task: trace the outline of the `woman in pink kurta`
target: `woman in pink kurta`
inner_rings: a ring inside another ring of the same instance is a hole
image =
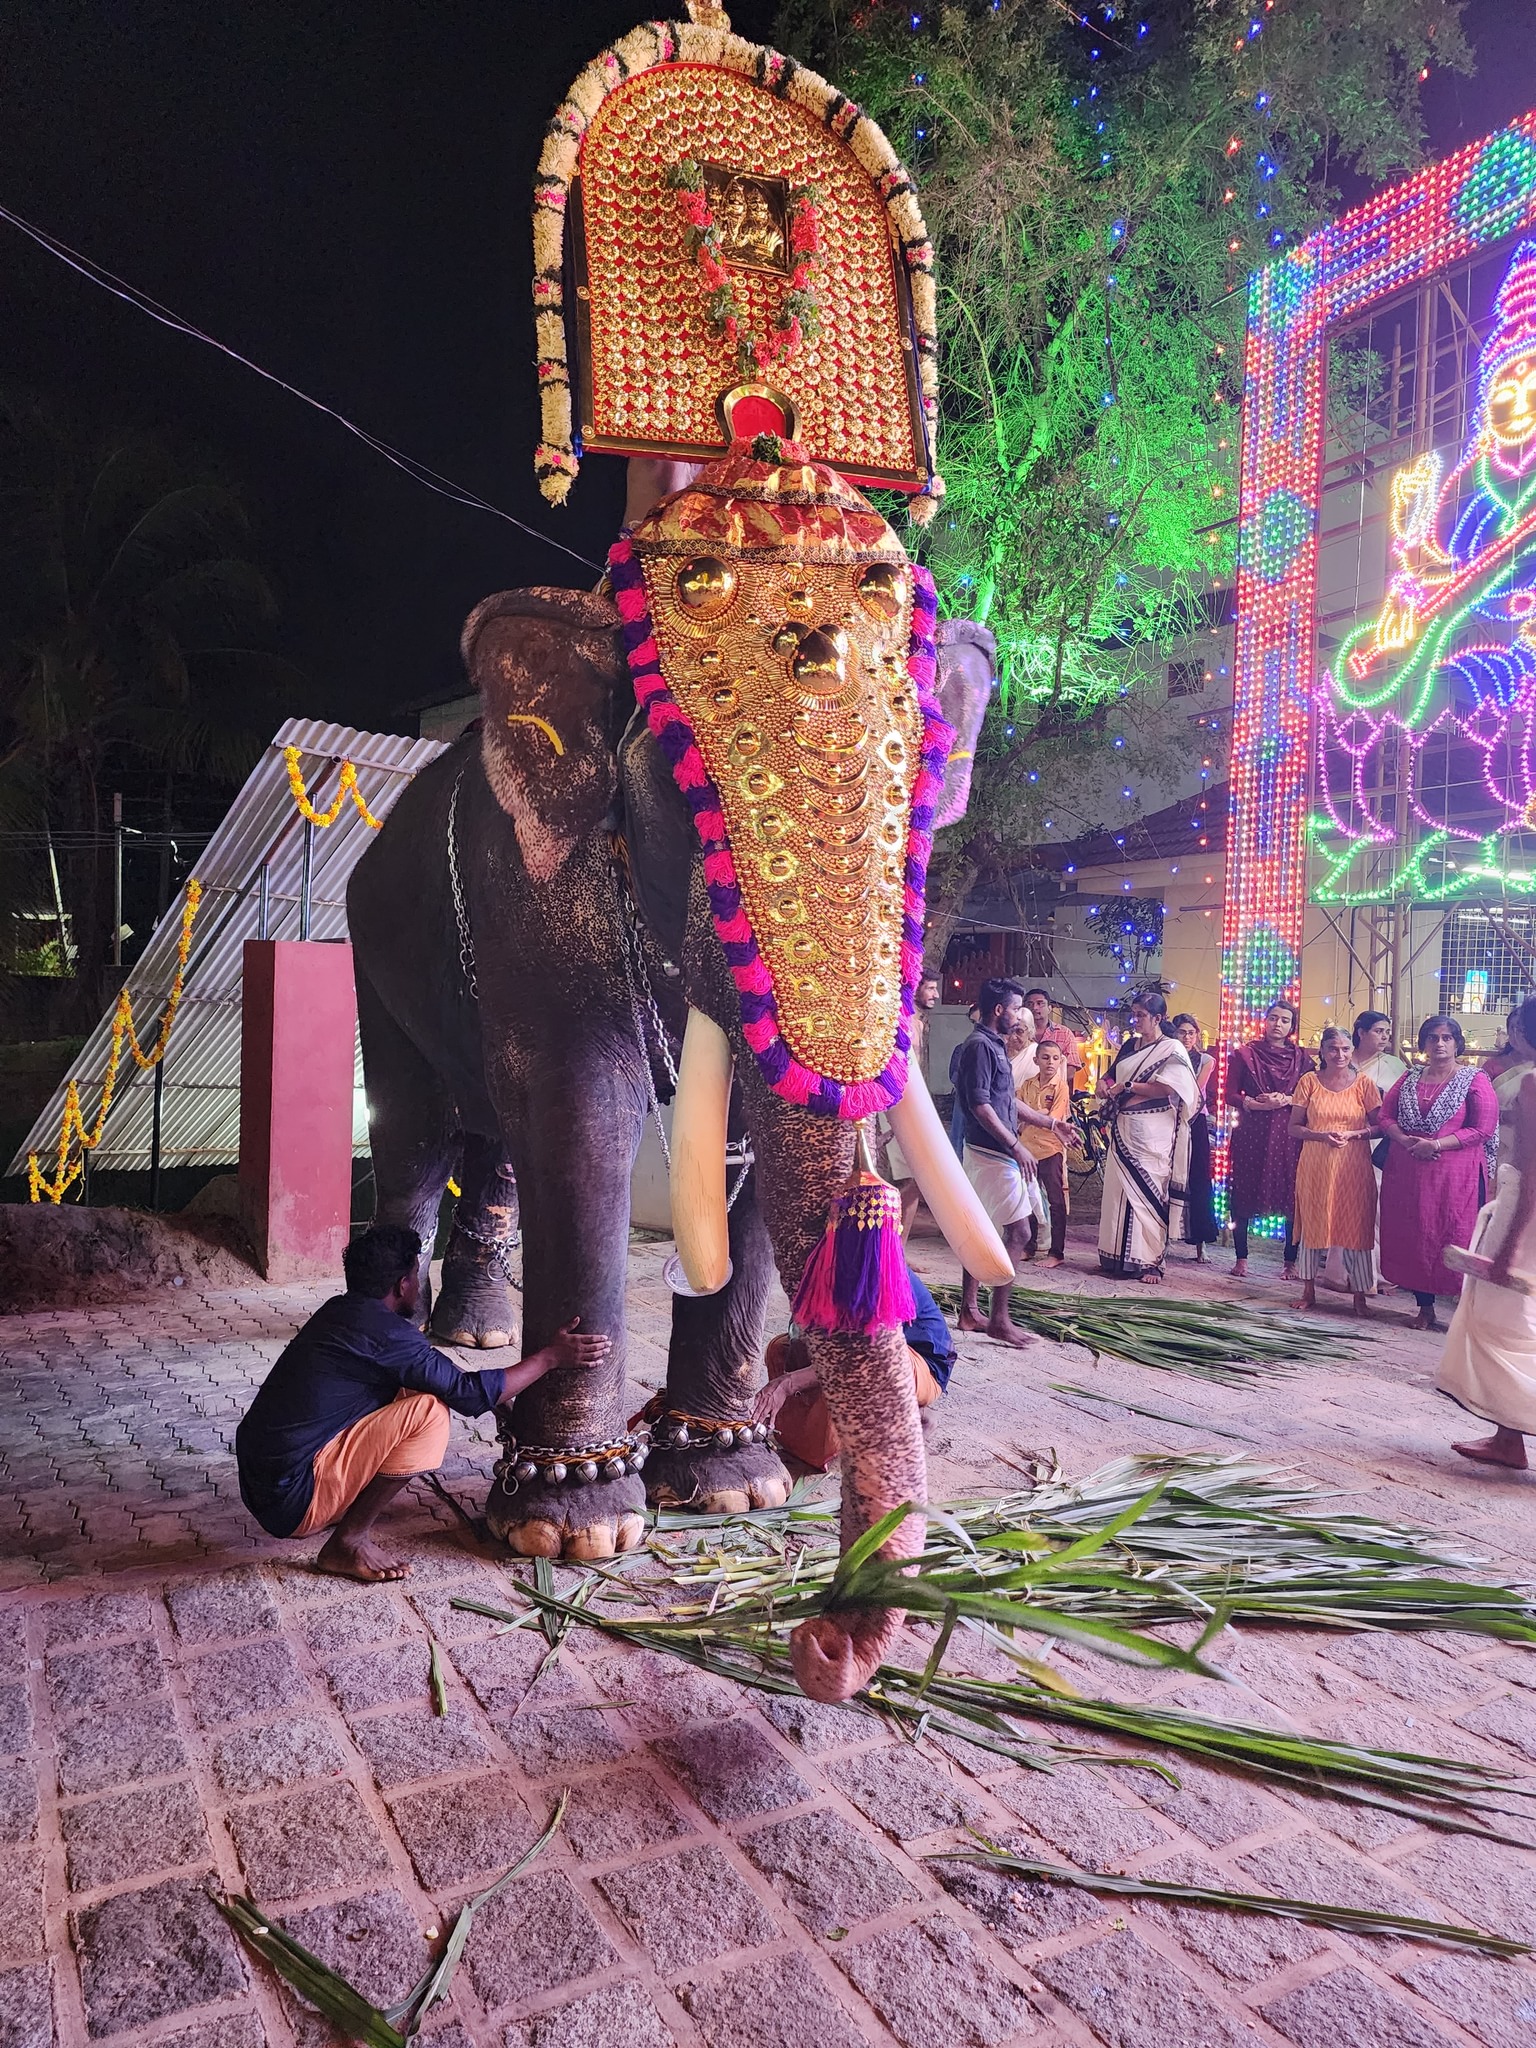
[[[1458,1064],[1465,1047],[1461,1027],[1450,1017],[1433,1017],[1422,1024],[1417,1042],[1426,1064],[1407,1073],[1387,1091],[1378,1126],[1391,1143],[1383,1174],[1381,1206],[1381,1266],[1385,1279],[1414,1293],[1420,1310],[1414,1327],[1435,1331],[1434,1296],[1460,1293],[1461,1277],[1445,1265],[1442,1254],[1448,1245],[1468,1246],[1484,1196],[1491,1144],[1498,1127],[1498,1102],[1491,1085],[1480,1071]]]

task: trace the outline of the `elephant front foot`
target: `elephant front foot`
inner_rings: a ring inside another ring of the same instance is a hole
[[[652,1442],[646,1473],[646,1495],[654,1506],[719,1514],[744,1514],[750,1510],[781,1507],[788,1499],[792,1481],[773,1447],[767,1425],[683,1417],[665,1410],[653,1421]]]
[[[441,1289],[432,1311],[431,1333],[446,1343],[457,1347],[495,1349],[513,1345],[520,1338],[522,1321],[521,1296],[506,1267],[509,1245],[461,1241],[463,1233],[456,1229],[444,1260]]]
[[[517,1554],[579,1563],[603,1560],[637,1547],[645,1538],[645,1488],[638,1471],[645,1458],[628,1441],[606,1446],[578,1446],[565,1453],[554,1447],[514,1447],[499,1459],[485,1514],[489,1529]]]

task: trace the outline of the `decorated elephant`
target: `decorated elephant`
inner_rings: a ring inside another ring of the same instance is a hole
[[[493,1528],[523,1554],[599,1559],[639,1541],[644,1498],[728,1512],[781,1504],[789,1489],[783,1464],[747,1414],[761,1374],[765,1304],[774,1264],[793,1295],[854,1159],[855,1125],[787,1102],[767,1086],[744,1037],[740,1004],[709,902],[704,852],[689,809],[635,701],[613,600],[572,589],[505,591],[478,606],[462,636],[465,664],[482,697],[482,719],[414,780],[354,873],[349,898],[379,1220],[411,1225],[430,1246],[449,1175],[460,1185],[432,1328],[456,1344],[537,1346],[574,1317],[617,1340],[602,1373],[553,1375],[519,1398],[488,1513]],[[683,1047],[672,1125],[674,1169],[690,1151],[699,1170],[674,1196],[697,1204],[701,1232],[717,1232],[730,1274],[714,1293],[675,1294],[666,1386],[648,1455],[624,1427],[625,1303],[631,1169],[650,1102],[672,1090],[670,1062]],[[846,1512],[859,1529],[925,1488],[917,1415],[899,1330],[872,1336],[811,1333],[843,1451]],[[939,629],[937,694],[953,734],[934,823],[963,814],[973,745],[993,686],[988,635],[966,625]],[[968,1192],[915,1076],[909,1084],[902,1147],[941,1216],[961,1235]],[[879,978],[873,938],[844,971],[845,989]],[[522,1191],[522,1304],[505,1265]],[[727,1144],[752,1160],[726,1217]]]
[[[690,20],[639,26],[584,69],[548,127],[534,192],[534,304],[544,428],[534,465],[546,498],[565,498],[585,450],[631,456],[630,504],[599,591],[535,588],[488,598],[466,624],[463,657],[482,699],[481,724],[418,777],[355,872],[349,899],[379,1215],[432,1237],[449,1172],[461,1185],[433,1326],[452,1341],[507,1343],[519,1320],[505,1265],[522,1205],[522,1345],[540,1346],[573,1318],[618,1340],[603,1371],[548,1375],[504,1419],[489,1525],[522,1554],[596,1559],[639,1542],[644,1499],[740,1511],[783,1503],[789,1479],[749,1406],[761,1368],[766,1293],[775,1262],[822,1381],[842,1452],[844,1543],[926,1491],[917,1406],[900,1325],[912,1311],[896,1193],[871,1168],[859,1133],[883,1111],[929,1206],[970,1273],[1000,1284],[1012,1271],[908,1061],[932,830],[962,813],[991,677],[988,636],[968,626],[935,631],[934,587],[858,484],[907,492],[919,523],[939,504],[934,256],[908,176],[878,128],[845,95],[785,57],[733,36],[716,0],[689,0]],[[631,1170],[646,1115],[670,1092],[674,1305],[666,1384],[638,1437],[624,1425],[624,1310]],[[791,1653],[806,1691],[841,1699],[865,1683],[901,1620],[885,1610],[828,1614],[796,1631]],[[886,1540],[886,1556],[911,1556],[923,1539],[917,1514]]]

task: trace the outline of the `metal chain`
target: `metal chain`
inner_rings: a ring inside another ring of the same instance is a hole
[[[511,1271],[509,1257],[511,1251],[521,1246],[521,1231],[515,1228],[506,1236],[494,1237],[479,1231],[460,1219],[456,1210],[453,1229],[490,1252],[488,1264],[498,1271],[515,1291],[522,1292],[522,1284]]]
[[[464,770],[462,766],[452,789],[447,821],[447,851],[450,885],[458,932],[460,961],[471,1001],[478,1003],[478,994],[473,943],[460,870],[457,835],[457,809]]]

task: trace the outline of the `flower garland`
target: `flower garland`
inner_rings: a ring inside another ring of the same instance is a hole
[[[381,828],[383,820],[372,814],[359,787],[356,768],[350,760],[343,760],[337,792],[332,804],[323,812],[316,809],[309,797],[301,766],[302,750],[291,744],[283,750],[290,789],[300,813],[309,822],[324,829],[335,822],[349,796],[366,824],[375,831]]]
[[[820,333],[822,306],[810,282],[812,268],[820,262],[823,249],[816,187],[794,187],[790,192],[785,234],[793,264],[789,285],[770,333],[760,339],[745,328],[745,311],[723,256],[722,245],[700,165],[686,158],[667,170],[666,185],[679,192],[682,212],[688,224],[685,248],[696,258],[706,289],[705,312],[710,331],[735,349],[743,376],[765,375],[780,359],[788,360],[802,340],[814,341]]]
[[[931,458],[938,430],[937,301],[933,250],[911,180],[880,128],[853,102],[813,71],[724,29],[708,0],[689,0],[698,18],[683,22],[652,21],[637,26],[585,66],[547,127],[533,189],[533,291],[542,431],[533,462],[539,488],[549,503],[564,503],[579,468],[567,343],[564,268],[568,210],[584,137],[607,98],[641,73],[678,63],[714,67],[748,79],[819,122],[851,155],[879,195],[906,270],[912,297],[914,351]],[[944,491],[936,471],[908,509],[913,524],[925,525],[933,518]]]
[[[45,1196],[57,1206],[69,1188],[83,1173],[84,1154],[99,1145],[114,1095],[125,1041],[138,1068],[148,1071],[163,1061],[183,994],[193,926],[203,892],[201,882],[194,878],[188,883],[177,950],[177,966],[154,1045],[147,1053],[140,1044],[134,1027],[132,999],[127,987],[120,990],[112,1023],[109,1056],[103,1080],[101,1102],[93,1126],[88,1130],[83,1121],[78,1084],[73,1078],[68,1082],[53,1181],[42,1174],[37,1153],[28,1154],[29,1200],[36,1204]],[[79,1157],[71,1161],[70,1154],[76,1139],[82,1149]]]

